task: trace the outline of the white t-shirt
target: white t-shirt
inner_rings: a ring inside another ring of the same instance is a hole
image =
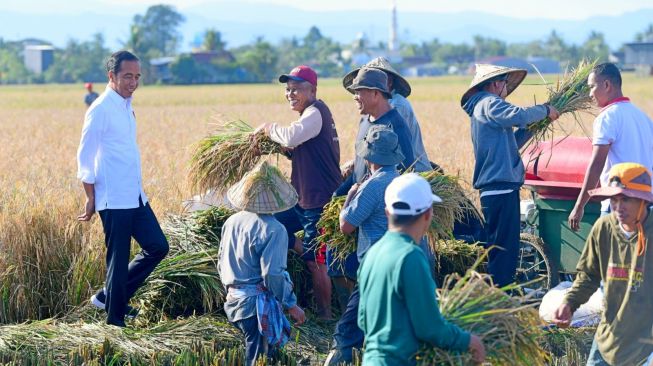
[[[608,154],[600,179],[601,186],[607,185],[610,170],[612,166],[621,163],[632,162],[641,164],[650,170],[653,170],[653,121],[643,112],[631,103],[628,98],[619,98],[604,108],[593,122],[593,145],[611,145]],[[607,210],[608,203],[606,199],[602,205],[602,210]]]

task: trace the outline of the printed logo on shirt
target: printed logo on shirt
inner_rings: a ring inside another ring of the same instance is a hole
[[[635,269],[631,270],[630,266],[627,266],[622,264],[610,263],[607,269],[607,281],[629,281],[630,283],[629,287],[631,292],[636,292],[641,285],[643,281],[643,268],[637,266]]]

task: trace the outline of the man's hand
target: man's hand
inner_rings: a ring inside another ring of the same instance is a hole
[[[353,172],[354,164],[354,160],[350,160],[342,165],[340,168],[341,170],[341,174],[343,178],[343,181],[347,179]]]
[[[547,104],[548,108],[549,106],[549,111],[548,118],[552,121],[554,121],[559,118],[560,114],[556,108],[552,106]]]
[[[580,223],[583,217],[584,213],[584,207],[580,207],[577,205],[575,205],[568,218],[568,223],[570,228],[574,231],[578,231],[580,228]]]
[[[568,304],[564,303],[554,312],[553,323],[557,325],[557,326],[561,328],[565,328],[569,327],[572,319],[572,315],[571,308]]]
[[[478,364],[482,364],[485,360],[486,354],[485,348],[483,344],[481,339],[477,336],[472,334],[470,338],[469,348],[469,352],[471,353],[473,361]]]
[[[305,321],[305,315],[304,311],[298,306],[296,305],[287,310],[290,316],[293,320],[296,326],[297,325],[302,325]]]
[[[78,221],[90,221],[95,212],[95,205],[94,200],[91,200],[87,199],[85,206],[85,212],[77,217]]]

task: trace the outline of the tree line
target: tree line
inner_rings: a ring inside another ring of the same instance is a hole
[[[229,47],[217,29],[207,29],[200,50],[225,55],[210,62],[199,62],[189,53],[178,53],[182,38],[178,28],[186,19],[170,5],[155,5],[148,8],[144,14],[138,14],[133,17],[128,39],[123,42],[124,48],[132,50],[141,58],[146,82],[162,81],[150,61],[161,57],[174,56],[166,81],[173,83],[213,83],[268,82],[292,66],[307,63],[315,67],[321,76],[330,77],[340,76],[353,67],[351,58],[344,57],[342,50],[347,49],[354,53],[373,48],[380,50],[387,49],[383,41],[375,45],[367,44],[363,38],[344,45],[322,34],[317,27],[311,27],[304,37],[292,37],[273,44],[260,36],[249,44],[237,47]],[[510,43],[490,37],[476,35],[470,43],[452,43],[435,39],[421,43],[403,42],[400,46],[400,54],[405,58],[423,58],[444,69],[453,66],[463,70],[474,61],[493,56],[528,57],[545,57],[564,63],[574,63],[583,58],[607,60],[610,50],[602,33],[592,31],[581,45],[567,43],[557,32],[553,31],[544,39],[523,43]],[[42,74],[31,73],[23,64],[22,53],[26,41],[49,43],[37,40],[7,41],[0,38],[0,84],[30,83],[74,83],[106,80],[104,62],[113,50],[107,48],[102,34],[96,33],[88,41],[69,40],[63,48],[54,49],[54,64]],[[653,40],[653,23],[642,32],[635,35],[635,41]]]

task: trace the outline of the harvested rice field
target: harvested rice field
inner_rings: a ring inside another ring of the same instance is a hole
[[[221,311],[224,292],[214,270],[220,230],[208,231],[201,223],[219,226],[230,212],[215,212],[210,215],[190,217],[183,214],[182,201],[197,193],[188,179],[189,163],[195,144],[215,128],[213,124],[241,119],[254,127],[265,122],[289,123],[297,117],[284,100],[284,88],[279,84],[260,85],[190,86],[143,86],[135,93],[134,106],[138,123],[138,138],[142,159],[144,186],[154,209],[171,240],[172,252],[132,301],[142,309],[142,314],[123,331],[105,326],[103,313],[89,306],[88,299],[104,282],[104,246],[101,225],[97,216],[89,223],[77,223],[76,217],[83,209],[83,192],[76,178],[76,152],[85,110],[82,85],[0,86],[0,170],[3,174],[0,189],[0,364],[23,365],[96,365],[113,364],[136,365],[240,365],[243,357],[237,330],[229,325]],[[429,159],[441,165],[447,174],[458,175],[465,186],[471,179],[474,161],[470,143],[469,121],[458,103],[471,78],[463,77],[410,79],[413,89],[410,99],[420,122]],[[309,311],[307,324],[297,328],[280,362],[285,365],[320,364],[329,348],[333,323],[317,321]],[[342,163],[352,158],[358,117],[352,96],[340,86],[340,80],[320,80],[318,94],[331,108],[340,138]],[[538,340],[548,365],[583,365],[593,333],[592,329],[543,334]],[[626,75],[624,79],[625,94],[647,113],[653,116],[653,96],[649,80]],[[541,85],[523,85],[508,99],[520,106],[546,101],[546,89]],[[592,115],[582,115],[582,129],[570,118],[562,118],[563,127],[571,134],[580,136],[591,129]],[[301,274],[302,262],[289,260],[297,283],[308,281]],[[269,160],[288,172],[286,159],[273,157]],[[540,78],[527,78],[526,84],[541,84]],[[455,257],[455,263],[469,263]]]

